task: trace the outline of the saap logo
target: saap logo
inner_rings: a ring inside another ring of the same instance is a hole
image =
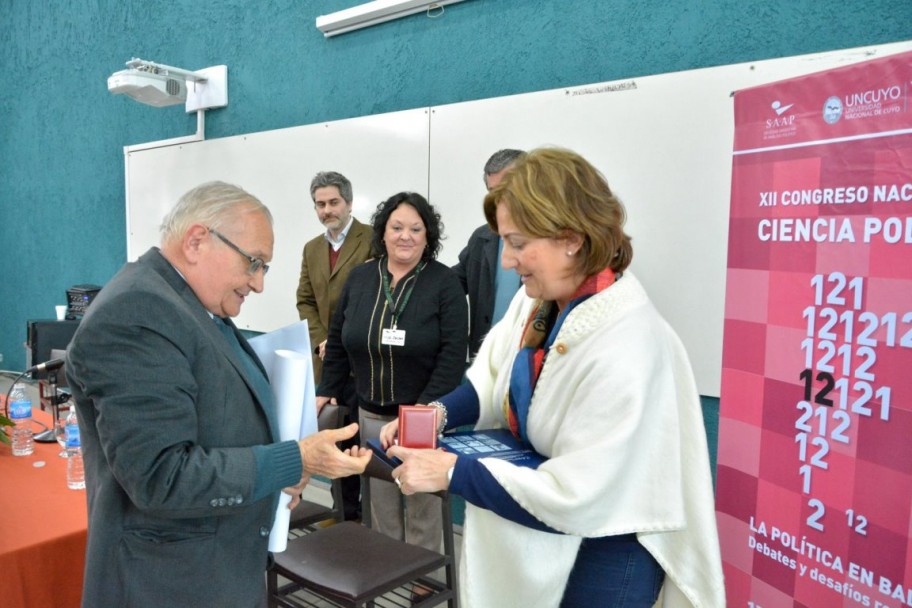
[[[825,102],[822,115],[825,122],[829,124],[834,124],[839,121],[842,116],[844,108],[841,99],[836,96],[831,96]]]
[[[777,116],[780,116],[791,108],[795,104],[790,104],[783,106],[779,100],[775,100],[771,105],[772,109],[776,112]]]
[[[765,129],[765,133],[764,137],[768,139],[794,135],[796,131],[796,115],[792,114],[786,114],[795,104],[783,104],[780,100],[775,100],[769,105],[775,114],[775,117],[764,120]]]

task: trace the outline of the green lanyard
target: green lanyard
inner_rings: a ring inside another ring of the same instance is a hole
[[[420,272],[426,265],[425,261],[420,262],[415,271],[414,275],[415,281],[412,281],[401,298],[401,306],[397,306],[393,299],[390,284],[388,268],[388,260],[387,262],[387,270],[382,272],[384,293],[392,315],[392,330],[397,329],[398,320],[399,316],[406,306],[408,302],[417,281],[417,277]]]

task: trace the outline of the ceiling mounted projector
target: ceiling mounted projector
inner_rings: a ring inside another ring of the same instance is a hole
[[[115,94],[125,94],[142,103],[156,107],[162,107],[184,103],[187,98],[187,89],[184,79],[165,74],[161,74],[133,69],[129,69],[116,72],[108,78],[108,90]]]
[[[184,103],[188,112],[227,106],[227,66],[222,65],[203,69],[195,72],[134,58],[125,63],[129,69],[116,72],[107,79],[108,90],[115,94],[124,94],[144,104],[156,107],[164,107]]]

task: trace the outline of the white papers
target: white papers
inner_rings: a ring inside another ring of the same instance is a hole
[[[276,350],[271,382],[276,399],[280,440],[296,440],[301,437],[302,419],[304,419],[306,383],[301,381],[307,377],[312,365],[310,355],[287,350]],[[292,497],[283,492],[280,496],[276,515],[269,539],[269,551],[280,552],[286,550],[290,519],[290,511],[287,507]],[[313,396],[311,396],[311,408],[314,409]]]
[[[247,341],[260,359],[266,369],[268,376],[272,382],[275,351],[280,350],[288,350],[308,354],[312,353],[310,343],[308,326],[306,321],[300,321],[274,331],[251,338]]]
[[[275,399],[280,440],[297,440],[318,431],[315,400],[315,387],[307,322],[302,321],[273,332],[252,338],[249,342],[266,368]],[[291,497],[282,492],[269,541],[269,551],[280,552],[286,550],[291,511],[287,507]]]

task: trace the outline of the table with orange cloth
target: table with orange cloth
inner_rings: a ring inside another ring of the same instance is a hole
[[[31,608],[49,606],[57,608],[79,607],[81,601],[87,532],[87,507],[85,490],[69,490],[66,483],[66,459],[58,456],[61,449],[58,443],[36,443],[34,454],[23,457],[13,457],[9,445],[0,443],[0,574],[0,606],[7,608]],[[33,407],[35,419],[50,425],[51,415]]]

